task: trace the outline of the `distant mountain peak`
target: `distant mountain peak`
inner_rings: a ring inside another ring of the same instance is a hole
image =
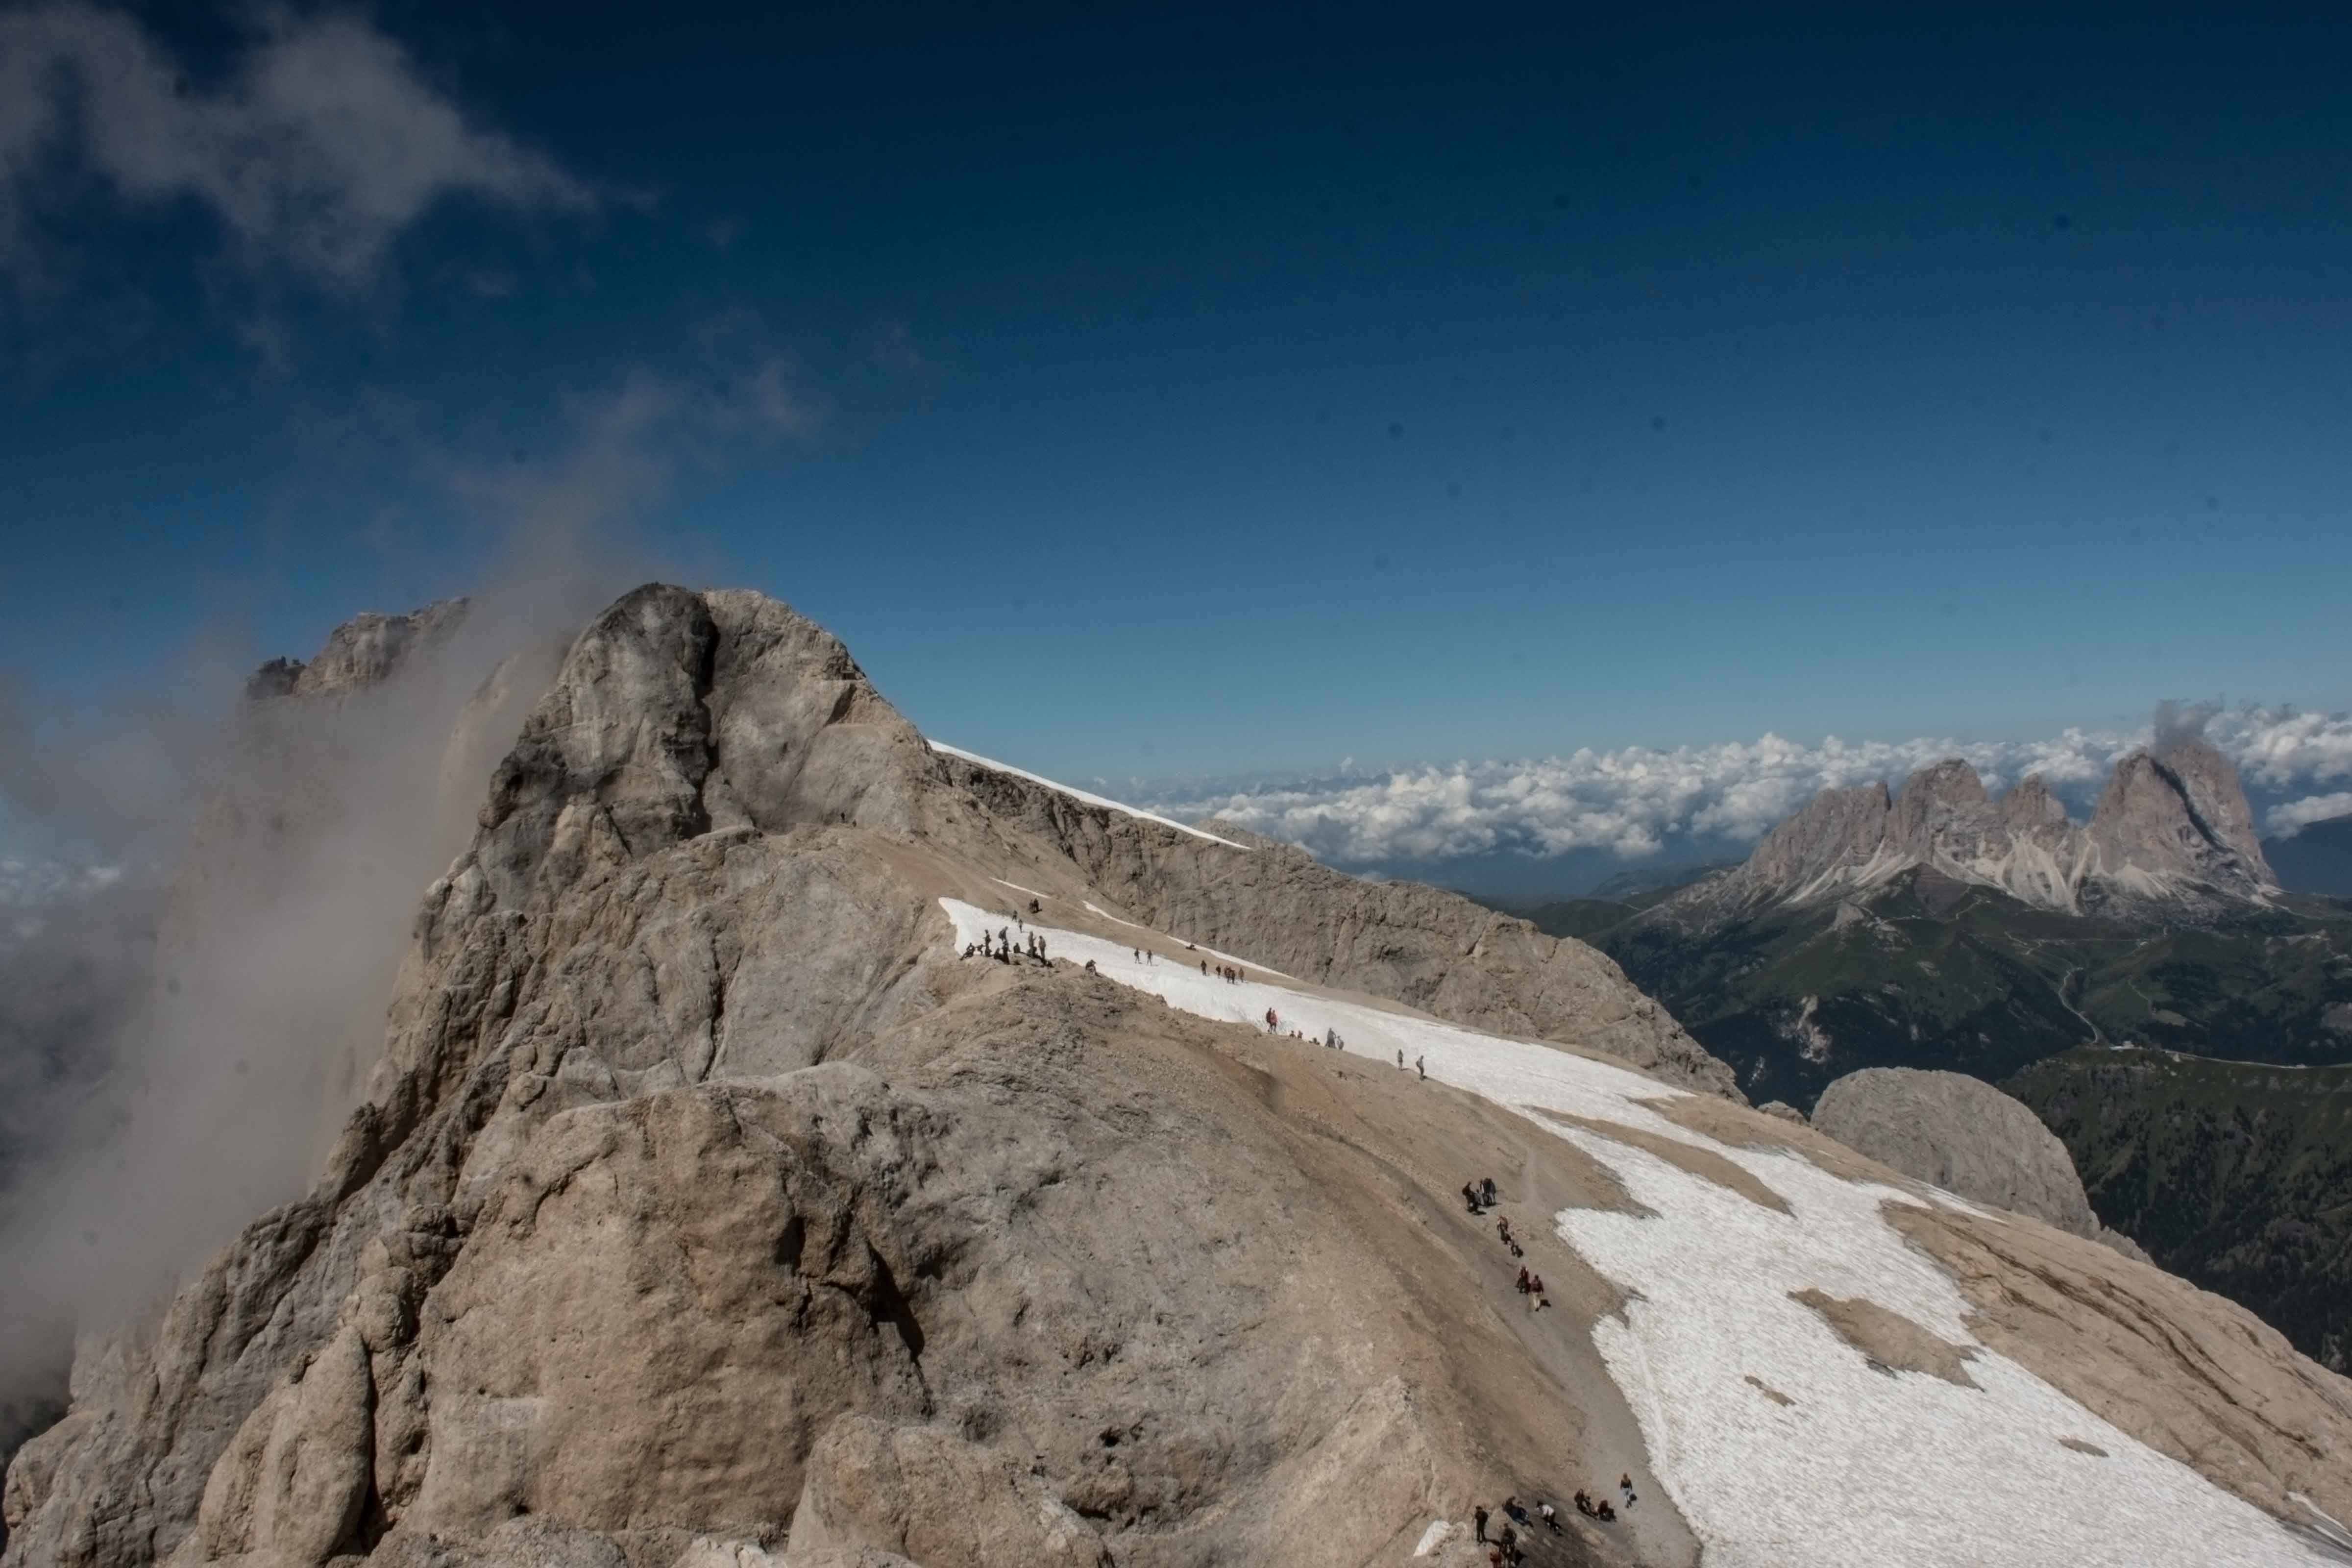
[[[254,701],[287,696],[340,696],[383,682],[416,648],[430,646],[453,633],[467,611],[469,600],[460,597],[432,602],[406,614],[362,612],[334,627],[319,653],[308,662],[284,657],[269,659],[248,679],[246,695]]]
[[[2035,907],[2076,913],[2156,905],[2211,907],[2265,900],[2277,890],[2236,771],[2224,756],[2203,740],[2187,736],[2119,762],[2088,825],[2075,823],[2040,774],[2030,775],[1997,800],[1965,758],[1947,758],[1915,772],[1895,794],[1882,781],[1823,792],[1769,834],[1746,863],[1657,906],[1665,918],[1712,920],[1770,904],[1809,905],[1868,893],[1923,868],[1959,882],[1992,888]]]

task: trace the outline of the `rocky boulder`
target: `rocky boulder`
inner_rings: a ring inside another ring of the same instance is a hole
[[[2063,1142],[2021,1102],[1980,1079],[1957,1073],[1904,1068],[1867,1068],[1839,1078],[1822,1094],[1810,1121],[1812,1128],[1885,1165],[1974,1201],[2033,1217],[2078,1236],[2101,1241],[2145,1262],[2147,1255],[2136,1243],[2102,1225],[2090,1206],[2081,1179]]]

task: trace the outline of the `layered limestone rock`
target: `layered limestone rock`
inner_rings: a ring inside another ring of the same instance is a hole
[[[2102,1225],[2092,1209],[2078,1173],[2063,1144],[2026,1105],[1980,1079],[1957,1073],[1905,1068],[1865,1068],[1838,1079],[1822,1093],[1810,1120],[1812,1128],[1887,1166],[1977,1202],[2035,1217],[2077,1236],[2104,1242],[2129,1257],[2147,1262],[2147,1254],[2128,1237]]]
[[[1894,795],[1881,784],[1826,791],[1769,833],[1747,862],[1659,904],[1654,919],[1710,923],[1775,903],[1801,905],[1869,892],[1920,869],[2000,890],[2032,906],[2060,910],[2126,913],[2159,905],[2198,911],[2265,899],[2276,891],[2235,768],[2202,739],[2171,739],[2156,753],[2137,751],[2118,763],[2088,825],[2074,823],[2039,774],[2030,775],[1995,802],[1970,764],[1956,757],[1916,771]]]

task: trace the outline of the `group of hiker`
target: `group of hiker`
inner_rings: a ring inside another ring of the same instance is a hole
[[[1240,984],[1244,976],[1240,969],[1227,965],[1219,965],[1213,972],[1214,975],[1229,984]],[[1200,962],[1201,972],[1205,975],[1213,973],[1206,960],[1202,958]]]
[[[1524,1559],[1519,1545],[1522,1531],[1531,1533],[1538,1523],[1553,1534],[1564,1534],[1555,1506],[1538,1498],[1529,1506],[1514,1495],[1506,1499],[1498,1510],[1507,1519],[1491,1541],[1487,1532],[1493,1516],[1484,1505],[1473,1506],[1476,1542],[1490,1546],[1488,1562],[1495,1564],[1516,1564]],[[1614,1522],[1619,1516],[1606,1496],[1596,1500],[1581,1489],[1572,1499],[1580,1515],[1603,1522]],[[1618,1484],[1628,1509],[1638,1500],[1629,1473],[1622,1475]]]
[[[1482,1215],[1496,1203],[1496,1187],[1492,1177],[1465,1182],[1461,1191],[1468,1211],[1473,1215]],[[1549,1305],[1541,1277],[1532,1273],[1523,1264],[1518,1272],[1516,1288],[1522,1294],[1530,1297],[1530,1310],[1540,1310]],[[1514,1258],[1524,1258],[1524,1249],[1511,1231],[1507,1215],[1497,1215],[1496,1230],[1499,1238]]]
[[[992,958],[1003,963],[1011,963],[1014,954],[1010,928],[1001,928],[993,933],[983,931],[979,943],[967,943],[961,956]],[[1048,963],[1045,942],[1041,933],[1025,931],[1021,951],[1024,955],[1039,963]]]
[[[1492,1516],[1483,1505],[1475,1507],[1475,1541],[1490,1547],[1488,1561],[1495,1564],[1515,1564],[1524,1560],[1519,1545],[1522,1530],[1531,1533],[1538,1521],[1553,1534],[1563,1534],[1556,1509],[1548,1501],[1537,1500],[1531,1509],[1515,1495],[1507,1499],[1499,1507],[1507,1519],[1490,1542],[1487,1531]]]
[[[1543,1280],[1539,1274],[1533,1274],[1523,1265],[1518,1272],[1517,1289],[1530,1300],[1530,1311],[1538,1311],[1549,1306]]]
[[[1266,1031],[1270,1034],[1304,1041],[1312,1039],[1299,1028],[1284,1029],[1277,1010],[1269,1006],[1263,1016]],[[1335,1028],[1328,1027],[1318,1043],[1327,1048],[1345,1050],[1345,1043]]]
[[[1606,1496],[1596,1500],[1589,1497],[1586,1492],[1579,1490],[1573,1500],[1580,1512],[1603,1522],[1613,1522],[1618,1515]],[[1628,1510],[1637,1501],[1637,1495],[1628,1473],[1622,1474],[1618,1486]]]

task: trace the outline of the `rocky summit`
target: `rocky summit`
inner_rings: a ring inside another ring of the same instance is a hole
[[[1649,918],[1669,923],[1713,925],[1774,905],[1806,906],[1863,895],[1917,871],[2001,891],[2029,906],[2074,913],[2126,914],[2268,904],[2278,891],[2234,766],[2202,738],[2175,737],[2118,762],[2088,824],[2074,823],[2040,775],[2030,775],[1995,802],[1970,763],[1952,757],[1914,773],[1895,795],[1883,783],[1826,791],[1769,834],[1746,862],[1657,903]]]
[[[83,1336],[66,1416],[19,1451],[6,1475],[7,1567],[810,1568],[1483,1563],[1500,1537],[1537,1563],[2278,1563],[2340,1561],[2352,1509],[2352,1384],[2310,1363],[2246,1310],[2042,1220],[1965,1201],[1742,1100],[1727,1069],[1598,952],[1430,889],[1348,879],[1283,847],[1146,816],[926,742],[823,628],[761,595],[648,585],[580,633],[497,764],[470,842],[421,898],[378,1059],[307,1194],[257,1219],[166,1304]],[[1957,777],[1904,833],[1953,838],[1974,808]],[[1857,847],[1873,829],[1864,799],[1839,830]]]

